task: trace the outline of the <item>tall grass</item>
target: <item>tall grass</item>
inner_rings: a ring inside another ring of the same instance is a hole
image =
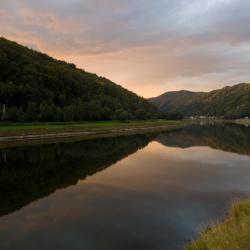
[[[199,239],[193,241],[190,245],[186,247],[186,250],[250,250],[250,198],[247,200],[242,202],[234,203],[231,208],[228,219],[221,224],[214,225],[214,226],[208,229],[200,235]]]

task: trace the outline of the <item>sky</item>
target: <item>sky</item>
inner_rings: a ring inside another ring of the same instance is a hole
[[[250,82],[250,0],[105,0],[0,0],[0,36],[13,40],[32,48],[49,54],[54,57],[75,63],[78,67],[108,78],[144,97],[153,97],[168,91],[186,89],[196,91],[206,91],[243,82]]]

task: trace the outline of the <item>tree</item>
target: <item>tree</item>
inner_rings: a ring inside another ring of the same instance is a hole
[[[66,121],[74,121],[75,119],[75,112],[76,108],[72,105],[67,105],[69,106],[65,106],[63,109],[63,120]]]
[[[119,120],[123,121],[121,122],[126,122],[127,119],[128,121],[129,117],[129,113],[126,111],[124,110],[123,109],[119,115]]]
[[[6,108],[6,113],[4,119],[5,121],[16,122],[23,122],[24,120],[24,114],[22,110],[23,109],[19,109],[16,107],[9,107],[11,108]]]
[[[50,103],[42,103],[39,108],[40,112],[40,120],[43,121],[60,121],[62,118],[62,113],[60,108],[55,106],[54,104]]]
[[[29,121],[36,121],[38,118],[38,112],[36,103],[32,102],[31,102],[27,104],[29,105],[28,106],[26,114],[26,120]]]

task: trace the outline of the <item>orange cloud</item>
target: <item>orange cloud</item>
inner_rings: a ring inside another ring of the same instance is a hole
[[[187,1],[182,0],[174,1],[168,1],[160,0],[156,3],[141,0],[135,1],[107,0],[103,1],[95,0],[80,1],[76,0],[48,1],[15,0],[11,1],[3,0],[0,4],[0,17],[1,35],[49,54],[55,57],[73,62],[80,67],[106,77],[146,97],[154,96],[166,91],[187,88],[193,90],[209,90],[222,85],[249,81],[250,75],[249,70],[250,34],[248,30],[250,2],[244,0],[239,2],[229,1],[210,1],[206,3],[197,0]]]

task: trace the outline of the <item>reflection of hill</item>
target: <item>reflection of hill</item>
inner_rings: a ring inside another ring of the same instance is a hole
[[[0,149],[0,215],[4,215],[20,208],[33,201],[50,194],[58,189],[76,184],[79,180],[84,178],[106,168],[112,164],[135,152],[139,149],[144,147],[153,139],[152,136],[140,135],[134,136],[102,139],[89,141],[70,143],[63,143],[46,145],[21,147],[4,149]]]
[[[224,125],[207,125],[203,126],[195,125],[188,127],[182,129],[174,132],[168,133],[162,133],[157,137],[157,141],[166,146],[173,147],[178,147],[185,148],[195,146],[208,146],[212,148],[219,149],[225,151],[237,153],[250,155],[250,128],[245,127],[237,125]]]

